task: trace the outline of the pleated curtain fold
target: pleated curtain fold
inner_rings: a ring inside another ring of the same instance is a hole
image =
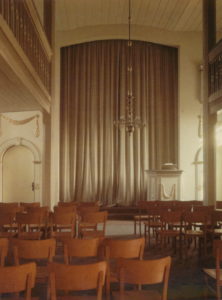
[[[61,53],[61,135],[60,196],[62,201],[76,200],[81,201],[101,201],[104,205],[118,203],[124,205],[134,204],[140,200],[147,199],[148,178],[145,170],[152,169],[160,169],[162,164],[170,162],[178,164],[178,52],[176,48],[136,41],[133,42],[132,57],[133,72],[134,115],[139,117],[147,125],[142,129],[136,130],[130,136],[124,129],[120,130],[114,126],[114,122],[125,116],[126,109],[127,85],[127,40],[108,40],[85,43],[62,48]]]

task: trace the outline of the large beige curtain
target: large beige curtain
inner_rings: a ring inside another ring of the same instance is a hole
[[[137,41],[133,43],[133,93],[135,97],[134,112],[147,125],[141,130],[137,130],[130,136],[124,129],[120,130],[114,126],[114,121],[125,115],[127,87],[127,41],[117,40],[91,42],[62,48],[61,56],[61,200],[100,201],[104,204],[112,204],[117,203],[125,205],[136,203],[137,201],[146,199],[148,180],[145,170],[152,169],[160,169],[163,163],[170,162],[177,164],[178,141],[177,132],[178,123],[177,94],[177,49],[175,48]]]

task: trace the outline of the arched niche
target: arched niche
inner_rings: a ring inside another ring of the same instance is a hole
[[[0,202],[3,202],[3,161],[4,155],[7,151],[9,149],[12,147],[17,146],[23,146],[29,149],[32,153],[34,158],[33,162],[34,166],[34,196],[35,202],[40,202],[41,204],[42,186],[41,182],[42,176],[42,167],[41,156],[39,151],[37,147],[30,141],[26,139],[19,137],[11,139],[10,139],[3,142],[0,146],[0,198]]]

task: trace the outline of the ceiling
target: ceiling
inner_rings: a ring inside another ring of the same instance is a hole
[[[131,0],[132,14],[132,24],[147,26],[149,26],[170,31],[192,31],[196,32],[202,30],[202,0]],[[56,0],[56,30],[61,31],[68,31],[87,26],[118,24],[126,24],[128,21],[128,0]],[[217,27],[219,31],[222,27],[222,0],[216,0],[217,8]]]

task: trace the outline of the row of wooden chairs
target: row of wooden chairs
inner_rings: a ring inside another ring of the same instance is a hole
[[[171,261],[170,257],[160,259],[143,261],[133,260],[119,259],[117,263],[118,277],[120,284],[120,293],[115,292],[113,295],[113,299],[125,300],[130,299],[142,299],[141,295],[146,297],[146,299],[158,299],[167,300],[167,293],[170,267]],[[103,287],[107,278],[107,263],[104,261],[100,261],[92,264],[76,265],[67,265],[59,263],[48,263],[49,277],[48,287],[50,300],[56,300],[58,291],[64,291],[66,294],[58,299],[76,299],[76,297],[68,296],[67,298],[67,293],[71,291],[80,291],[92,289],[96,289],[96,300],[102,300]],[[25,292],[25,300],[31,300],[31,290],[35,285],[36,263],[29,263],[20,266],[0,267],[0,293],[14,293]],[[156,290],[147,290],[143,293],[139,290],[125,290],[125,283],[138,286],[145,285],[151,285],[159,283],[163,283],[162,294]],[[88,299],[90,297],[78,295],[78,299]]]
[[[196,211],[192,212],[182,211],[171,211],[149,210],[147,221],[144,221],[144,231],[146,240],[149,247],[151,246],[151,238],[154,238],[156,245],[160,244],[163,250],[166,248],[166,243],[170,240],[172,245],[174,245],[175,252],[177,244],[179,245],[179,249],[180,257],[182,254],[182,241],[185,246],[184,254],[187,256],[188,251],[187,251],[190,246],[192,241],[194,245],[198,245],[200,254],[206,255],[207,251],[207,240],[212,242],[214,238],[222,236],[221,221],[222,223],[222,212],[216,211]]]
[[[161,211],[185,211],[189,212],[196,211],[214,210],[214,206],[213,205],[209,206],[203,206],[203,202],[195,200],[191,201],[180,201],[176,200],[164,201],[159,201],[155,200],[157,201],[140,201],[138,204],[139,214],[135,215],[134,218],[134,234],[137,234],[137,227],[139,227],[139,233],[141,236],[142,230],[142,222],[147,220],[148,216],[147,217],[147,212],[149,212],[149,210],[153,210],[155,209]]]
[[[68,236],[73,237],[77,235],[77,233],[81,236],[98,236],[102,236],[105,234],[107,215],[107,211],[99,212],[89,212],[81,215],[80,219],[75,211],[59,211],[57,210],[53,213],[49,213],[47,207],[40,207],[28,209],[26,213],[18,213],[10,212],[2,214],[0,212],[0,237],[11,237],[18,236],[23,238],[38,239],[45,237],[61,237]]]
[[[101,240],[97,238],[89,240],[64,239],[64,264],[59,264],[52,261],[55,251],[55,239],[43,240],[24,240],[14,239],[10,241],[10,246],[13,251],[14,260],[17,266],[21,264],[21,259],[29,259],[38,260],[43,258],[47,259],[48,264],[46,267],[40,266],[35,267],[35,273],[38,280],[46,278],[49,283],[51,299],[56,299],[56,290],[61,289],[65,290],[86,289],[91,285],[91,288],[97,288],[99,282],[101,284],[97,293],[97,299],[101,299],[102,292],[101,288],[104,284],[106,275],[106,292],[108,297],[110,294],[110,282],[120,282],[120,294],[127,296],[129,291],[125,292],[124,287],[124,282],[141,285],[142,284],[151,284],[159,282],[164,282],[164,286],[161,299],[167,299],[167,290],[170,265],[171,261],[170,257],[151,261],[142,261],[144,248],[144,238],[120,240],[116,239],[107,239]],[[70,264],[72,256],[79,257],[97,256],[100,255],[101,261],[79,266]],[[97,274],[92,270],[100,268],[101,272],[101,264],[105,272],[100,280]],[[91,275],[97,281],[97,285],[92,284]],[[1,287],[1,278],[0,281],[0,292],[2,292]],[[0,239],[0,243],[4,241],[6,239]],[[117,262],[113,266],[113,259]],[[153,296],[153,292],[147,293]],[[7,267],[3,269],[8,269],[13,267]],[[133,257],[133,260],[126,260]],[[136,295],[134,290],[133,296]],[[99,248],[103,250],[99,252]],[[156,299],[151,297],[150,299]]]

